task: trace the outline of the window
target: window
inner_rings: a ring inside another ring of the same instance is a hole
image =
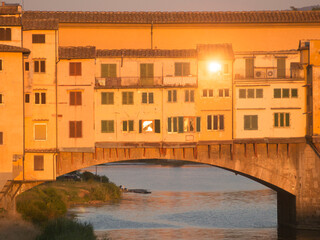
[[[274,98],[297,98],[298,96],[298,89],[294,88],[290,89],[289,88],[285,88],[281,89],[282,88],[278,88],[274,89]]]
[[[101,77],[105,78],[112,77],[117,77],[116,68],[116,64],[101,64]]]
[[[177,102],[177,90],[168,90],[168,102]]]
[[[190,63],[183,63],[179,62],[181,63],[175,63],[175,76],[189,76],[190,74]]]
[[[194,102],[194,90],[185,90],[185,102]]]
[[[11,41],[11,28],[0,28],[0,41]]]
[[[123,121],[122,124],[122,131],[125,132],[130,132],[134,131],[134,121],[132,120],[125,120],[127,121]]]
[[[0,145],[3,145],[3,132],[0,132]]]
[[[45,43],[45,34],[32,34],[32,43]]]
[[[245,74],[246,78],[254,78],[254,58],[249,58],[245,59],[245,72],[246,70]]]
[[[239,89],[239,98],[246,98],[246,89]]]
[[[195,130],[195,117],[184,117],[183,122],[183,126],[184,132],[194,132]]]
[[[72,138],[81,138],[82,136],[82,121],[69,121],[69,137]]]
[[[134,92],[122,92],[122,104],[125,105],[132,105],[134,104],[133,93]]]
[[[114,93],[112,92],[102,92],[101,95],[101,104],[104,105],[113,105],[114,103]]]
[[[45,60],[35,60],[34,63],[34,72],[37,73],[45,73],[46,69],[46,64]]]
[[[149,86],[154,84],[154,65],[151,63],[147,63],[149,64],[143,63],[145,64],[140,64],[140,75],[141,85],[144,86]]]
[[[254,89],[247,89],[247,98],[254,98]]]
[[[114,133],[114,120],[101,120],[101,132],[104,133]]]
[[[36,92],[35,95],[35,104],[46,104],[46,93],[44,92]]]
[[[153,104],[154,102],[154,97],[153,92],[148,92],[150,93],[144,92],[142,94],[142,103],[146,103]]]
[[[72,106],[77,106],[82,105],[82,92],[78,91],[70,91],[69,96],[69,104]]]
[[[169,118],[168,119],[168,132],[178,132],[178,117],[171,117]]]
[[[244,115],[244,130],[258,130],[258,116],[256,115]]]
[[[256,89],[256,98],[263,98],[263,89]]]
[[[204,89],[203,91],[203,95],[201,96],[206,97],[213,97],[213,89]]]
[[[30,103],[30,94],[28,93],[26,94],[25,95],[25,103]]]
[[[44,156],[42,155],[34,155],[34,171],[43,171],[44,169]]]
[[[224,130],[224,115],[207,115],[207,130]]]
[[[44,123],[38,123],[34,124],[34,140],[39,141],[45,141],[47,138],[47,125]]]
[[[219,89],[219,97],[229,97],[229,89]]]
[[[3,66],[2,59],[0,59],[0,71],[4,70],[3,69]]]
[[[252,88],[248,89],[239,89],[239,98],[263,98],[263,89],[255,89]]]
[[[0,94],[0,104],[3,104],[3,94]]]
[[[81,62],[70,62],[69,65],[69,75],[72,76],[80,76],[82,75]]]
[[[139,133],[160,133],[160,120],[158,119],[154,120],[139,120]]]
[[[286,76],[286,59],[284,58],[277,58],[277,77],[280,78],[285,78]]]
[[[274,113],[274,127],[290,127],[290,113]]]
[[[30,62],[25,62],[25,71],[29,71],[30,66],[29,63]]]

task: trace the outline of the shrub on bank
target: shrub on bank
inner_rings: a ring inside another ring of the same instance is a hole
[[[72,239],[83,240],[95,240],[96,238],[94,234],[93,228],[91,224],[85,223],[80,223],[74,220],[69,219],[65,218],[57,218],[59,219],[52,220],[47,224],[43,231],[41,235],[36,238],[36,240],[68,240]]]
[[[109,178],[105,176],[96,175],[90,172],[85,171],[85,172],[82,173],[81,176],[80,176],[82,180],[87,181],[93,181],[105,183],[109,183]]]
[[[46,188],[35,188],[30,191],[26,191],[25,193],[18,195],[16,203],[17,211],[21,214],[24,219],[33,222],[34,224],[41,225],[46,224],[49,220],[64,216],[67,211],[67,208],[65,203],[55,189],[51,187]]]

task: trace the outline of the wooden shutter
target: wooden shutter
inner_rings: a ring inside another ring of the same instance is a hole
[[[246,78],[254,78],[254,58],[247,58],[246,61],[245,70],[246,68]]]
[[[280,113],[279,116],[280,114],[280,127],[283,127],[284,125],[284,113]]]
[[[134,92],[128,92],[128,104],[134,104],[133,93]]]
[[[128,92],[122,92],[122,104],[128,104],[127,98]]]
[[[182,117],[178,117],[178,131],[179,133],[183,133],[184,131],[184,118]]]
[[[293,88],[292,90],[291,88],[291,97],[293,98],[297,98],[298,96],[298,89]]]
[[[173,99],[172,97],[173,102],[177,102],[177,90],[173,90]]]
[[[75,105],[76,104],[75,99],[75,92],[70,92],[69,95],[69,99],[70,105]]]
[[[77,76],[81,76],[82,74],[82,66],[81,62],[77,62],[75,66],[76,66],[76,74]]]
[[[199,132],[201,131],[201,119],[202,118],[198,117],[196,119],[196,131]]]
[[[127,121],[123,121],[123,129],[122,130],[126,132],[127,130],[128,132],[128,122]]]
[[[274,89],[274,98],[281,98],[281,89]]]
[[[207,115],[207,130],[212,130],[212,116],[211,115]]]
[[[139,120],[139,133],[142,133],[142,120]]]
[[[213,117],[213,130],[218,130],[218,117],[219,116],[215,115]]]
[[[0,39],[1,41],[6,40],[5,31],[5,29],[4,28],[0,28]]]
[[[285,113],[285,126],[289,127],[290,125],[290,113]]]
[[[258,116],[256,115],[251,116],[252,118],[252,130],[258,130]]]
[[[28,103],[30,102],[30,94],[26,93],[28,94],[25,94],[25,102]]]
[[[185,102],[189,102],[189,90],[185,90]]]
[[[152,104],[154,103],[154,99],[153,95],[154,97],[153,92],[152,92],[150,93],[149,94],[149,103]]]
[[[239,89],[239,98],[246,98],[246,89]]]
[[[101,64],[101,77],[105,78],[108,77],[109,77],[109,65],[107,64]]]
[[[160,121],[161,120],[157,119],[155,121],[155,133],[160,133],[161,130],[160,125]]]
[[[168,132],[172,132],[172,118],[168,118],[168,123],[167,121],[168,125]]]
[[[34,72],[39,72],[39,61],[34,61]]]
[[[284,58],[277,58],[277,77],[280,78],[285,78],[286,76],[286,68],[285,63],[286,65],[286,59]]]
[[[250,121],[251,119],[249,115],[245,115],[244,118],[244,130],[250,130],[250,125],[251,127]]]
[[[274,125],[275,127],[279,127],[279,114],[278,113],[274,113]]]
[[[6,33],[5,40],[10,41],[11,41],[11,28],[6,28]]]
[[[183,65],[182,74],[183,76],[187,76],[190,75],[190,63],[183,63],[182,67]]]
[[[45,63],[47,62],[43,61],[40,61],[41,69],[40,68],[41,72],[45,73],[43,72],[46,72],[46,67]]]
[[[113,133],[114,131],[114,120],[110,120],[109,122],[108,120],[108,132]]]
[[[69,137],[71,138],[75,138],[75,127],[76,129],[75,122],[73,121],[69,121]]]
[[[107,131],[107,121],[105,120],[101,120],[101,133],[106,133]]]
[[[46,93],[41,93],[41,104],[46,104]]]
[[[44,156],[42,155],[34,155],[34,171],[43,171],[44,169]]]
[[[182,76],[182,63],[175,63],[175,76]]]
[[[108,93],[108,104],[114,104],[114,93],[113,92],[111,93],[112,92]]]
[[[25,71],[29,71],[29,62],[25,62]],[[0,60],[0,64],[1,66],[1,62]],[[1,71],[1,67],[0,65],[0,69]]]
[[[290,90],[288,89],[282,89],[282,98],[289,98]]]
[[[194,90],[190,90],[190,102],[194,102]]]
[[[147,76],[147,68],[146,64],[140,64],[140,77],[142,78],[146,78]]]
[[[0,145],[3,145],[3,132],[0,132]]]
[[[147,103],[148,99],[147,100],[148,96],[146,92],[143,92],[142,95],[142,103]]]
[[[77,121],[76,124],[76,137],[81,138],[82,136],[82,121]]]
[[[134,131],[134,121],[133,120],[129,120],[129,131]]]
[[[173,132],[177,132],[178,130],[178,125],[177,127],[178,123],[177,125],[178,120],[177,122],[177,117],[174,117],[173,120]]]
[[[254,98],[254,94],[255,90],[253,89],[248,89],[247,92],[247,98]]]
[[[75,63],[70,62],[69,65],[69,74],[70,76],[74,76],[75,74]]]
[[[109,77],[117,77],[116,70],[116,64],[110,64],[109,67]]]
[[[35,93],[35,104],[40,104],[40,93]]]
[[[42,125],[43,124],[39,125],[35,125],[35,140],[46,140],[46,125]]]
[[[220,130],[224,130],[224,115],[219,115],[219,128]]]
[[[256,98],[263,98],[263,89],[256,89]]]
[[[107,104],[107,93],[106,92],[102,92],[101,95],[101,104]]]
[[[76,105],[82,105],[82,92],[76,92]]]
[[[168,90],[168,102],[171,102],[172,100],[172,90]]]
[[[209,96],[208,95],[208,91],[209,90],[205,89],[204,88],[202,96],[205,97]]]

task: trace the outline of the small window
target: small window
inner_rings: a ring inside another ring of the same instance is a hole
[[[229,93],[229,89],[224,89],[224,95],[225,97],[229,97],[230,96]]]
[[[209,97],[213,97],[213,89],[209,89]]]
[[[224,115],[207,115],[207,130],[224,130]]]
[[[101,95],[101,104],[104,105],[113,105],[114,103],[114,93],[112,92],[102,92]]]
[[[35,95],[35,104],[46,104],[46,93],[44,92],[36,92]]]
[[[168,90],[168,102],[177,102],[177,90]]]
[[[204,88],[202,96],[205,97],[209,96],[208,95],[208,91],[209,90],[205,89]]]
[[[154,84],[154,67],[153,63],[141,63],[140,66],[140,77],[141,85],[144,86],[149,86]]]
[[[125,132],[130,132],[134,131],[134,122],[133,120],[129,120],[127,121],[123,121],[122,124],[122,131]]]
[[[34,127],[34,140],[39,141],[45,141],[47,138],[47,125],[44,123],[38,123],[40,124],[35,124]]]
[[[258,116],[256,115],[244,115],[244,130],[258,130]]]
[[[186,76],[190,75],[190,63],[175,63],[175,76]]]
[[[289,91],[290,93],[289,89],[282,89],[282,98],[289,98]]]
[[[122,92],[122,104],[125,105],[133,105],[134,103],[133,92]]]
[[[194,90],[185,90],[185,102],[194,102]]]
[[[82,92],[78,91],[70,91],[69,96],[69,104],[72,106],[77,106],[82,105]]]
[[[72,76],[81,76],[82,74],[82,67],[81,62],[70,62],[69,65],[69,75]]]
[[[274,113],[274,127],[290,127],[290,113]]]
[[[247,98],[254,98],[254,95],[255,89],[248,89],[247,92]]]
[[[291,98],[297,98],[298,96],[298,89],[294,88],[292,89],[291,90]]]
[[[219,89],[219,97],[223,97],[223,89]]]
[[[263,89],[256,89],[256,98],[263,98]]]
[[[32,43],[45,43],[45,34],[32,34]]]
[[[30,66],[29,62],[25,62],[25,71],[29,71]]]
[[[28,93],[26,94],[25,95],[25,103],[30,103],[30,94]]]
[[[154,132],[154,120],[142,120],[142,133],[150,133]]]
[[[46,69],[46,61],[44,60],[35,60],[34,63],[34,72],[37,73],[45,73]]]
[[[102,120],[101,123],[101,132],[104,133],[114,133],[114,120]]]
[[[142,103],[148,103],[148,93],[147,92],[143,92],[142,95]]]
[[[239,98],[246,98],[246,89],[239,89]]]
[[[11,41],[11,28],[0,28],[0,41]]]
[[[81,138],[82,136],[82,121],[69,121],[69,137],[72,138]]]
[[[3,104],[4,99],[3,98],[3,94],[0,94],[0,104]]]
[[[3,145],[3,132],[0,132],[0,145]]]
[[[274,98],[281,98],[281,89],[274,89]]]
[[[101,77],[104,78],[110,78],[117,77],[116,68],[117,65],[115,64],[101,64]]]
[[[3,69],[3,66],[2,59],[0,59],[0,71],[4,70]]]
[[[42,155],[34,155],[34,171],[43,171],[44,169],[44,156]]]

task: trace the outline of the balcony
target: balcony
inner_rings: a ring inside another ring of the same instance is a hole
[[[130,77],[105,77],[107,78],[97,77],[95,80],[95,88],[102,88],[106,89],[111,88],[132,88],[165,87],[176,87],[193,86],[197,86],[197,77],[193,76],[183,77],[177,77],[169,76],[167,77],[154,77],[150,78]]]

